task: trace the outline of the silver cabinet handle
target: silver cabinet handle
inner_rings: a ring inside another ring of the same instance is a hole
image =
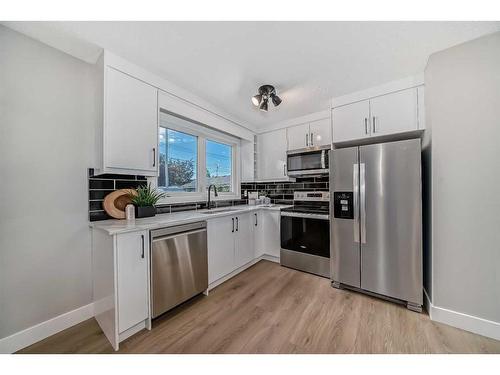
[[[234,223],[234,218],[232,218],[232,232],[233,234],[235,230]]]
[[[308,135],[306,132],[306,146],[308,146]]]
[[[156,148],[153,148],[153,167],[157,166],[156,165]]]
[[[368,134],[368,120],[365,116],[364,120],[365,126],[365,134]]]
[[[255,224],[253,225],[257,226],[258,224],[258,222],[257,213],[254,213],[255,217]]]
[[[141,258],[144,259],[145,255],[145,248],[144,239],[144,235],[141,235],[142,249]]]
[[[374,116],[373,115],[372,120],[373,133],[376,133],[376,116]]]
[[[354,211],[353,230],[354,243],[359,243],[359,164],[355,163],[357,164],[353,164],[353,209]]]
[[[314,145],[313,138],[313,134],[311,131],[310,136],[310,141],[312,147]]]
[[[236,218],[236,232],[238,232],[239,226],[239,221],[237,216]]]
[[[285,177],[286,175],[286,164],[284,164],[283,167],[283,173]]]
[[[361,239],[361,243],[366,244],[366,188],[365,167],[365,163],[360,163],[360,177],[359,175],[360,183],[360,211]]]

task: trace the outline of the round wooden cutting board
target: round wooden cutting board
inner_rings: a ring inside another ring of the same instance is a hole
[[[131,200],[130,195],[135,195],[137,194],[136,190],[132,189],[121,189],[113,192],[109,194],[104,198],[103,207],[107,214],[114,218],[119,219],[126,219],[125,208],[128,204],[132,203]]]

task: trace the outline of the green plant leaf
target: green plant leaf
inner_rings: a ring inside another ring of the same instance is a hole
[[[141,207],[154,206],[160,199],[165,197],[166,193],[160,191],[154,188],[153,189],[149,183],[145,186],[141,186],[136,189],[137,195],[130,194],[129,196],[132,202],[136,206]]]

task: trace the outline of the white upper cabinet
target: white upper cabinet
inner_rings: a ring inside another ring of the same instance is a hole
[[[330,118],[327,118],[314,121],[309,124],[310,132],[309,142],[311,147],[330,145],[332,140],[331,131],[331,125]]]
[[[286,163],[287,140],[286,129],[277,130],[265,133],[259,134],[257,142],[258,148],[258,152],[257,156],[258,160],[258,180],[287,180]]]
[[[255,155],[254,142],[241,139],[240,153],[241,157],[241,182],[253,182],[255,179]]]
[[[385,135],[415,130],[418,129],[417,100],[417,88],[405,90],[377,97],[370,100],[371,126],[371,135]]]
[[[363,101],[334,108],[332,112],[333,120],[333,142],[339,142],[348,141],[356,139],[361,139],[370,136],[370,126],[369,121],[370,111],[369,100]]]
[[[310,133],[309,124],[307,123],[287,128],[288,150],[294,150],[309,147],[310,143]]]
[[[104,87],[105,93],[103,134],[104,138],[103,149],[103,168],[104,172],[131,173],[153,176],[157,174],[158,155],[157,148],[158,116],[157,93],[156,88],[106,65]]]
[[[390,82],[383,85],[333,99],[332,104],[333,138],[333,143],[362,140],[374,137],[380,137],[384,140],[393,140],[410,135],[414,136],[424,130],[424,86],[423,75],[410,77],[397,81]]]
[[[331,132],[330,119],[326,118],[303,124],[290,127],[287,128],[288,150],[294,150],[298,149],[328,145],[331,143]]]

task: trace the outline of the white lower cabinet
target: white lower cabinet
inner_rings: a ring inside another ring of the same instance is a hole
[[[148,318],[149,311],[148,296],[148,267],[146,254],[149,253],[149,238],[147,230],[142,232],[134,232],[117,235],[117,273],[118,311],[119,333],[123,332]]]
[[[261,256],[265,253],[264,236],[263,216],[263,212],[260,210],[252,213],[253,224],[252,229],[253,229],[254,243],[254,257],[257,258]]]
[[[92,237],[93,299],[95,318],[115,350],[119,349],[119,343],[144,328],[151,329],[150,294],[150,265],[149,230],[110,235],[104,230],[92,228]],[[256,209],[258,210],[207,220],[208,238],[208,270],[209,284],[214,286],[226,279],[235,271],[244,269],[262,255],[279,261],[280,249],[280,210]]]
[[[112,235],[98,229],[92,229],[92,236],[93,299],[95,318],[115,350],[119,349],[119,343],[144,328],[150,329],[149,290],[149,230]]]
[[[240,215],[236,216],[235,245],[235,267],[237,268],[241,267],[250,262],[254,260],[254,236],[252,227],[253,223],[252,219],[253,217],[252,213],[247,213]]]
[[[263,243],[262,245],[264,254],[268,255],[278,260],[280,256],[280,250],[281,246],[280,241],[280,211],[276,210],[263,210],[262,213],[262,239]]]
[[[210,219],[207,224],[208,232],[208,265],[209,285],[228,275],[265,254],[279,260],[280,243],[279,210],[258,210],[253,212],[218,218]]]
[[[230,273],[234,270],[234,217],[225,216],[225,217],[211,219],[207,223],[208,260],[208,279],[210,284],[224,276]]]

